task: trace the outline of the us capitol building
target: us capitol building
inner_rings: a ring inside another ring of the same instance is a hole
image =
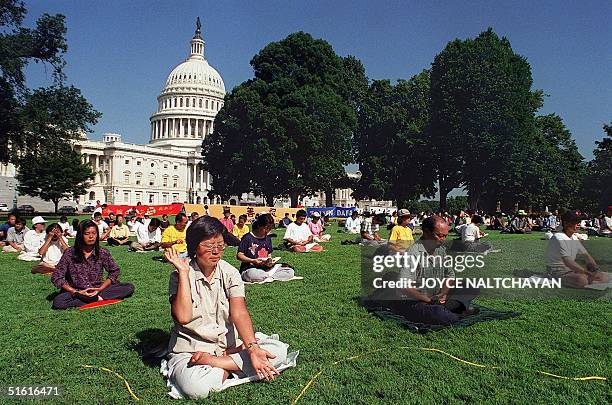
[[[86,194],[73,201],[81,206],[98,200],[112,204],[135,205],[139,202],[146,205],[185,202],[200,204],[228,203],[234,205],[243,203],[263,205],[264,200],[251,194],[233,197],[228,202],[209,197],[208,192],[211,188],[211,176],[201,168],[201,147],[203,139],[213,132],[215,116],[224,105],[225,87],[222,77],[208,62],[205,55],[205,42],[201,35],[201,27],[199,17],[195,34],[190,43],[190,53],[187,59],[171,71],[157,100],[157,108],[150,118],[150,138],[148,146],[122,142],[120,133],[104,133],[102,141],[89,140],[86,136],[75,143],[75,150],[83,155],[83,160],[91,165],[96,176]],[[10,193],[14,188],[15,167],[0,164],[0,179],[7,184],[6,191]],[[356,202],[352,197],[350,189],[337,189],[335,193],[334,204],[340,206],[355,206]],[[304,198],[303,206],[325,206],[325,194],[320,192],[313,196]],[[50,204],[34,198],[18,196],[19,204],[28,203],[39,209]],[[10,206],[13,198],[5,192],[0,200]],[[291,206],[288,198],[276,201],[278,206]],[[392,202],[382,202],[385,206],[390,206]]]

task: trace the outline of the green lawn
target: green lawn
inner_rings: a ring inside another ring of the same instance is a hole
[[[333,239],[320,254],[297,254],[278,252],[305,280],[247,286],[247,301],[257,331],[279,334],[292,350],[300,350],[297,368],[287,370],[275,382],[248,384],[211,395],[208,400],[213,403],[289,403],[318,370],[325,368],[324,372],[302,397],[302,403],[451,403],[461,401],[503,403],[609,403],[611,399],[610,381],[569,381],[550,378],[530,371],[541,370],[565,376],[611,376],[611,306],[608,294],[597,300],[541,300],[481,299],[479,303],[496,308],[523,312],[519,318],[481,323],[465,329],[450,329],[426,335],[415,335],[392,323],[378,320],[355,302],[360,293],[360,246],[341,246],[340,241],[346,237],[331,226]],[[146,402],[172,402],[156,366],[147,365],[141,359],[139,351],[154,344],[172,326],[166,289],[171,266],[151,259],[158,253],[128,253],[125,248],[110,248],[122,270],[121,280],[136,285],[135,295],[119,304],[82,312],[78,310],[53,311],[47,298],[55,290],[48,277],[29,274],[32,263],[18,262],[13,254],[0,254],[0,276],[4,282],[0,297],[2,341],[0,359],[0,385],[61,385],[64,389],[63,401],[71,403],[126,403],[130,398],[121,381],[101,371],[81,368],[83,364],[107,367],[125,376],[138,396]],[[502,274],[518,268],[539,268],[544,242],[539,240],[541,233],[518,238],[494,235],[489,239],[504,252],[488,256]],[[394,348],[402,346],[428,347],[441,349],[466,360],[501,367],[493,369],[471,367],[437,353]],[[595,240],[591,246],[610,259],[612,240]],[[331,362],[379,348],[387,350],[333,366]],[[224,258],[234,264],[236,248],[227,248]],[[524,240],[523,244],[513,244],[516,239]]]

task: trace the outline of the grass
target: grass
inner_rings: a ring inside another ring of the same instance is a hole
[[[496,308],[523,312],[520,317],[509,320],[480,323],[466,329],[449,329],[426,335],[415,335],[392,323],[382,321],[367,312],[355,302],[360,293],[360,247],[339,245],[347,235],[338,234],[334,225],[330,230],[334,239],[325,245],[327,251],[317,254],[275,253],[294,266],[302,281],[247,286],[248,305],[256,330],[279,334],[292,350],[300,350],[297,367],[286,371],[275,382],[248,384],[211,395],[207,401],[214,403],[289,403],[316,372],[325,369],[316,383],[307,390],[301,403],[448,403],[461,401],[503,403],[609,403],[611,398],[610,381],[567,381],[535,374],[530,370],[541,370],[565,376],[597,375],[611,378],[610,321],[612,317],[609,295],[595,300],[529,300],[485,298],[477,302]],[[157,367],[142,362],[140,352],[157,341],[172,327],[167,292],[170,265],[151,260],[157,253],[131,254],[123,248],[109,248],[122,269],[121,279],[136,286],[135,295],[119,304],[82,312],[78,310],[52,311],[47,297],[55,291],[48,277],[29,274],[32,263],[16,261],[14,254],[0,254],[0,274],[5,286],[0,292],[2,343],[0,350],[0,385],[61,385],[64,391],[61,401],[68,403],[125,403],[131,399],[119,380],[102,371],[80,368],[85,364],[107,367],[125,376],[136,394],[145,402],[172,403]],[[501,274],[517,268],[538,268],[544,246],[538,234],[509,238],[505,235],[492,234],[491,239],[503,252],[489,256]],[[470,361],[501,367],[497,369],[470,367],[440,354],[398,348],[402,346],[438,348]],[[378,348],[389,349],[332,366],[331,362]],[[593,248],[609,256],[612,240],[593,241]],[[236,266],[235,248],[227,248],[224,258]],[[281,231],[274,241],[274,247],[280,243]],[[525,241],[523,245],[512,244],[517,240]]]

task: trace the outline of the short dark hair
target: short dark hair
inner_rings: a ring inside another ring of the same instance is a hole
[[[60,215],[60,220],[67,220],[67,216],[66,215],[62,215],[61,217]]]
[[[161,221],[157,218],[151,218],[149,225],[154,225],[152,226],[159,227],[161,225]]]
[[[575,213],[577,212],[570,210],[566,210],[561,216],[561,220],[562,224],[571,223],[577,223],[580,221],[580,217]]]
[[[430,216],[424,219],[422,223],[421,224],[421,228],[423,231],[427,231],[431,233],[433,233],[435,229],[435,226],[439,223],[446,223],[443,218],[433,215],[435,216]]]
[[[479,215],[474,215],[471,220],[472,223],[477,224],[483,224],[483,220],[481,216]]]
[[[218,219],[210,216],[201,216],[191,224],[187,230],[186,235],[187,251],[190,258],[195,258],[197,247],[201,241],[209,239],[218,236],[223,236],[225,227]]]
[[[121,217],[123,218],[124,216],[121,214],[117,214],[116,217],[117,220],[120,216]]]
[[[254,231],[255,230],[256,230],[264,227],[269,225],[273,225],[275,224],[274,219],[271,214],[267,213],[263,214],[260,214],[258,218],[255,221],[252,226]]]
[[[25,223],[27,223],[25,219],[16,217],[16,219],[15,223],[19,223],[24,226],[27,224]]]
[[[45,231],[47,234],[52,232],[53,230],[57,228],[61,230],[61,228],[58,223],[52,223],[48,225]]]
[[[102,213],[100,212],[95,212],[93,216],[94,216],[94,218],[98,217],[102,217]]]
[[[243,219],[246,222],[248,218],[246,214],[241,214],[238,218],[239,220]]]
[[[296,212],[296,217],[306,217],[307,215],[306,211],[302,209],[301,209]]]
[[[179,223],[184,219],[182,218],[187,218],[187,215],[184,213],[178,213],[175,217],[175,223]]]

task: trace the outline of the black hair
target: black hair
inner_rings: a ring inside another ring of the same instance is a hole
[[[16,217],[15,224],[19,223],[25,227],[27,222],[26,221],[26,220],[22,218]]]
[[[85,260],[85,258],[83,250],[85,246],[84,238],[84,234],[85,230],[89,228],[94,227],[96,231],[96,239],[94,243],[95,259],[96,261],[99,257],[100,247],[99,243],[100,239],[98,226],[91,220],[85,220],[80,223],[78,229],[77,234],[75,239],[74,250],[74,260],[78,263],[83,263]]]
[[[271,214],[267,213],[263,214],[261,214],[255,221],[252,226],[253,230],[257,230],[269,225],[274,225],[274,219]]]
[[[61,231],[61,228],[58,223],[52,223],[47,226],[46,231],[47,234],[51,232],[56,228],[60,229]]]
[[[201,216],[191,224],[187,230],[186,235],[187,251],[190,258],[195,258],[197,246],[203,241],[218,236],[223,236],[226,229],[224,225],[216,218],[209,216]]]
[[[307,215],[306,211],[302,209],[301,209],[296,212],[296,218],[299,217],[306,217]]]
[[[239,221],[240,219],[244,219],[245,223],[246,222],[248,218],[246,214],[242,214],[238,217]]]
[[[102,217],[102,213],[100,212],[95,212],[93,216],[94,216],[94,218],[98,217]]]
[[[62,215],[60,218],[60,222],[62,220],[66,220],[67,222],[67,216],[66,215]]]
[[[474,215],[471,220],[472,223],[477,224],[483,224],[483,220],[481,216],[477,215]]]
[[[158,227],[161,225],[161,221],[157,218],[151,218],[150,223],[149,221],[149,226],[153,226]]]
[[[119,217],[123,217],[121,218],[125,217],[121,214],[117,214],[116,217],[117,221]]]
[[[72,222],[72,225],[74,229],[77,229],[78,228],[79,222],[78,218],[74,218]]]
[[[187,215],[184,213],[178,213],[175,217],[175,223],[179,223],[184,219],[182,218],[187,218]]]

